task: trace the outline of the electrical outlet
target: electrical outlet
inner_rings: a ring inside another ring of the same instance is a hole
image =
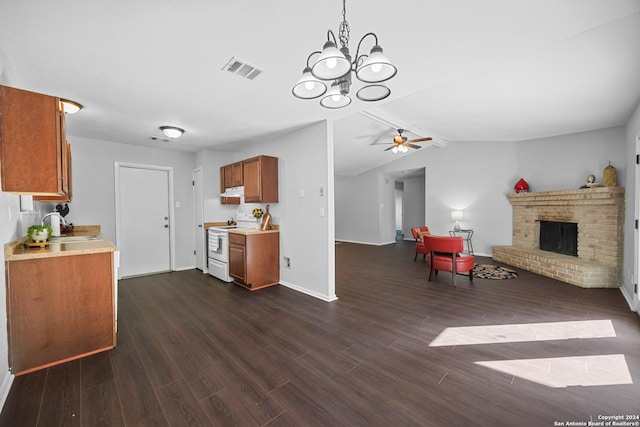
[[[284,257],[284,264],[285,268],[290,268],[290,258],[288,257]]]

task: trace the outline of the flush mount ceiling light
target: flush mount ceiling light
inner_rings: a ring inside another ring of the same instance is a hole
[[[349,95],[353,72],[357,79],[367,84],[356,92],[356,96],[359,100],[370,102],[382,100],[389,96],[391,92],[383,83],[396,75],[397,69],[383,53],[383,49],[378,44],[378,39],[375,33],[367,33],[360,39],[354,60],[350,55],[348,46],[350,29],[346,17],[346,0],[343,0],[342,15],[343,19],[340,25],[338,38],[340,42],[341,48],[336,47],[337,43],[335,35],[331,30],[327,30],[327,38],[322,51],[314,51],[308,57],[302,76],[294,86],[292,92],[295,97],[302,99],[314,99],[322,96],[320,103],[323,107],[332,109],[345,107],[351,103]],[[375,43],[368,56],[360,53],[361,44],[369,35],[375,39]],[[315,55],[319,55],[311,66],[310,61]],[[327,93],[327,85],[331,87]]]
[[[81,110],[83,107],[82,105],[74,101],[63,99],[61,97],[60,101],[62,105],[64,114],[74,114]]]
[[[185,131],[182,129],[177,127],[171,126],[161,126],[159,129],[162,131],[165,136],[171,139],[175,139],[180,137]]]

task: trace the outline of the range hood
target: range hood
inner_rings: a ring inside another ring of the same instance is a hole
[[[234,187],[226,188],[224,192],[219,195],[222,197],[238,197],[244,196],[244,189],[243,185],[238,187]]]

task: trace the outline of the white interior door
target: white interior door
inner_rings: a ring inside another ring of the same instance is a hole
[[[203,204],[202,167],[193,171],[193,185],[194,213],[195,235],[195,242],[196,246],[195,250],[196,264],[196,268],[204,272],[202,273],[207,273],[206,250],[205,230],[203,225],[204,221]]]
[[[170,170],[165,168],[156,168],[147,166],[127,165],[120,165],[116,164],[116,176],[118,193],[116,206],[117,220],[116,226],[117,244],[120,251],[120,277],[126,277],[167,271],[171,271],[170,196]]]

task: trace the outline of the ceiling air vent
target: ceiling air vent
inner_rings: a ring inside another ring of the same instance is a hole
[[[243,60],[239,59],[233,56],[228,62],[222,69],[223,71],[227,71],[231,73],[250,80],[253,80],[266,71],[259,68]]]

